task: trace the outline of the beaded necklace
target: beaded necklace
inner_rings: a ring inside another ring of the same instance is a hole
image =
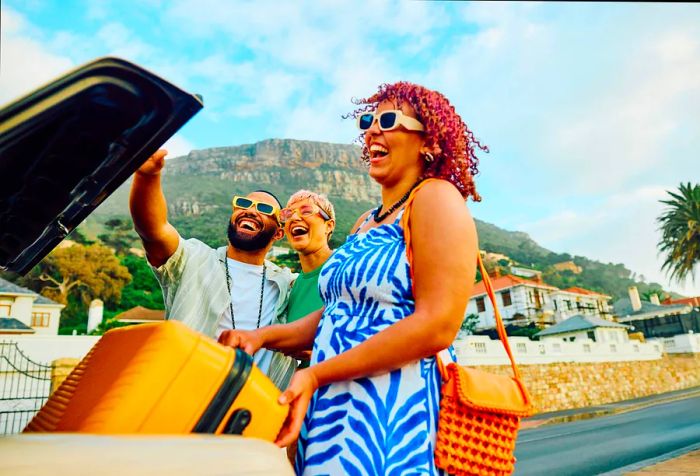
[[[228,262],[225,262],[226,274],[226,280],[229,297],[229,304],[232,322],[232,329],[236,329],[235,320],[231,296],[231,279],[229,271]],[[259,310],[256,328],[260,328],[261,318],[263,303],[264,293],[264,289],[266,274],[266,266],[267,265],[263,264],[263,269],[261,286],[260,295]]]
[[[382,207],[383,206],[381,203],[375,212],[373,218],[376,223],[378,223],[382,221],[402,205],[404,204],[414,189],[422,180],[420,179],[415,183],[414,183],[408,191],[384,213],[381,213]]]

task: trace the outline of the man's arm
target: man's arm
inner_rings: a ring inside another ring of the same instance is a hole
[[[245,330],[224,330],[217,341],[221,344],[235,348],[240,348],[252,355],[261,348],[266,348],[288,354],[312,348],[316,330],[322,316],[324,307],[292,323],[267,326],[251,331]]]
[[[166,151],[162,149],[152,155],[134,174],[131,188],[129,205],[135,229],[142,241],[150,264],[157,267],[165,263],[177,249],[179,241],[179,235],[176,230],[167,220],[167,204],[161,186],[161,172],[165,162]]]

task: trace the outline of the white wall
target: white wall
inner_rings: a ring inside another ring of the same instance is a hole
[[[654,342],[663,345],[665,353],[700,353],[700,334],[682,334],[667,338],[660,338],[648,339],[649,342]]]
[[[92,347],[97,342],[101,336],[73,336],[51,335],[0,335],[0,341],[5,342],[17,342],[19,349],[30,359],[38,363],[48,364],[57,359],[62,358],[73,358],[82,359]]]
[[[539,364],[559,362],[596,362],[619,361],[650,360],[660,359],[662,354],[662,345],[658,343],[643,343],[635,341],[619,342],[596,342],[587,339],[568,342],[552,338],[541,341],[533,341],[526,337],[510,337],[508,340],[517,364]],[[454,347],[460,364],[469,366],[480,365],[508,365],[509,361],[503,346],[499,340],[493,340],[486,336],[468,336],[454,342]]]
[[[495,292],[496,303],[504,320],[511,319],[515,314],[519,313],[527,316],[529,313],[526,304],[528,302],[527,289],[525,286],[521,285]],[[495,322],[493,306],[487,294],[477,297],[484,299],[485,310],[479,313],[476,301],[478,298],[471,298],[468,303],[465,315],[471,314],[475,314],[479,316],[479,322],[476,327],[480,329],[485,328],[491,328],[495,327]],[[502,295],[504,291],[510,291],[512,304],[504,307]]]
[[[618,342],[625,342],[629,340],[629,337],[626,329],[616,328],[606,328],[600,327],[595,329],[597,342],[602,342],[600,343],[609,342],[613,343]]]
[[[48,312],[50,315],[49,327],[32,327],[35,331],[37,335],[50,335],[55,336],[58,334],[60,315],[63,306],[44,304],[40,304],[34,303],[32,312]],[[31,321],[31,313],[30,314],[30,323]]]
[[[31,321],[32,305],[34,300],[34,296],[20,296],[16,296],[12,305],[11,313],[10,317],[14,318],[20,321],[26,325],[31,327]]]
[[[629,341],[629,337],[626,329],[620,328],[608,328],[598,327],[593,330],[596,343],[620,343]],[[591,329],[586,330],[582,330],[548,336],[543,336],[539,339],[543,341],[549,340],[570,341],[572,337],[575,338],[573,341],[589,340],[588,333]]]

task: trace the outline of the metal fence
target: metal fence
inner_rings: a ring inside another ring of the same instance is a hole
[[[48,364],[37,363],[28,358],[18,347],[16,342],[0,342],[0,435],[20,433],[45,402],[50,394],[52,370],[52,366]]]

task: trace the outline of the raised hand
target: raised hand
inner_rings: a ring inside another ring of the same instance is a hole
[[[169,153],[164,149],[159,149],[145,162],[141,165],[137,172],[143,175],[155,175],[159,174],[164,166],[165,162],[165,156]]]

